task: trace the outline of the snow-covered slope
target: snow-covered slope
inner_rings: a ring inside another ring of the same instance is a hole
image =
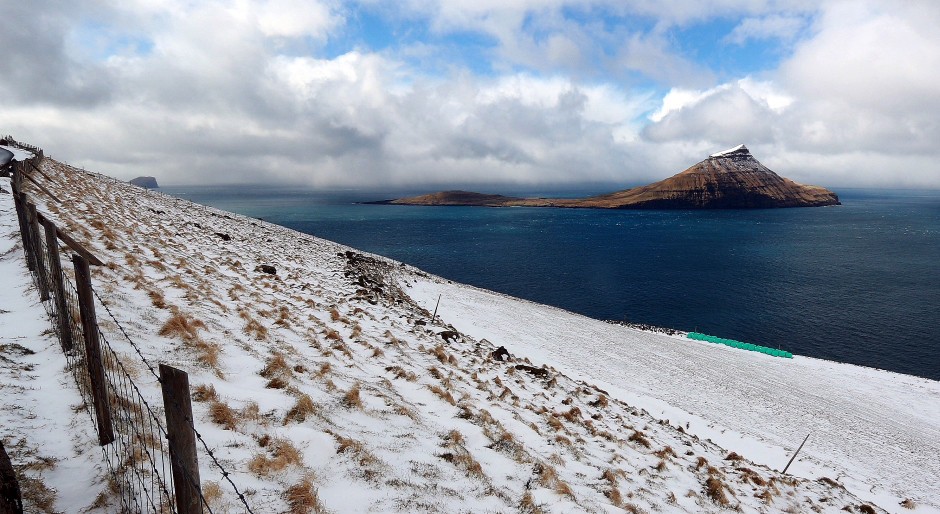
[[[42,167],[56,181],[47,185],[66,202],[39,207],[108,264],[92,271],[97,291],[149,360],[187,369],[195,392],[196,424],[257,512],[618,512],[716,512],[735,507],[747,512],[859,511],[869,499],[882,508],[896,511],[898,495],[909,494],[922,512],[937,506],[926,492],[937,475],[930,463],[901,456],[873,455],[888,484],[872,493],[860,490],[873,467],[854,474],[848,469],[862,459],[841,453],[847,445],[812,449],[788,477],[777,472],[803,434],[820,426],[809,421],[821,409],[853,412],[842,395],[825,402],[807,397],[809,408],[790,418],[769,412],[795,403],[771,404],[768,397],[803,394],[809,386],[794,391],[788,372],[807,380],[801,360],[743,358],[715,347],[608,325],[555,309],[448,282],[405,265],[250,218],[215,210],[83,172],[46,158]],[[936,383],[830,363],[813,363],[822,395],[853,386],[866,394],[884,385],[886,397],[905,402],[916,391],[936,399]],[[216,471],[202,457],[200,475],[215,512],[239,511],[237,500]],[[118,327],[105,319],[101,328],[134,368],[135,351],[122,345]],[[936,441],[922,441],[923,432],[899,430],[910,450],[932,452]],[[158,386],[138,363],[137,381],[145,396],[160,399]],[[871,440],[885,433],[886,416],[872,414]],[[912,420],[932,427],[928,414],[890,420],[896,426]],[[55,508],[69,513],[79,510],[63,492]],[[53,428],[32,434],[40,448],[51,442]],[[491,355],[498,345],[506,345],[512,360],[502,361]],[[899,489],[896,485],[919,470],[922,482]],[[3,218],[4,238],[14,239],[16,222]],[[748,394],[727,390],[749,383],[754,402],[742,401]],[[875,387],[847,383],[845,377],[877,380]],[[0,194],[0,207],[10,212],[11,195]],[[443,295],[438,318],[430,316],[439,293]],[[47,380],[66,380],[59,364]],[[83,412],[61,423],[89,422]],[[3,258],[22,263],[21,253],[10,251]],[[767,428],[780,418],[797,426]],[[763,440],[743,425],[767,430]]]

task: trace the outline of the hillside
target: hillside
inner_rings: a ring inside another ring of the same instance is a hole
[[[586,208],[641,209],[706,209],[804,207],[834,205],[840,205],[837,195],[823,187],[800,184],[780,176],[756,160],[744,145],[714,154],[684,171],[664,180],[644,186],[587,198],[520,198],[460,191],[447,191],[377,203],[403,205],[508,207],[512,206]]]
[[[747,512],[859,512],[871,502],[892,511],[907,494],[926,509],[938,507],[928,494],[937,466],[906,454],[875,457],[885,485],[867,491],[870,467],[856,473],[854,456],[808,451],[809,467],[797,460],[788,477],[778,472],[804,433],[804,426],[789,426],[786,441],[775,435],[757,444],[747,430],[729,429],[729,410],[742,420],[776,419],[766,396],[795,394],[784,388],[825,369],[890,385],[885,402],[901,404],[917,388],[928,421],[902,431],[900,442],[882,441],[889,451],[897,444],[930,455],[937,443],[923,434],[936,430],[937,383],[806,359],[793,369],[768,357],[721,350],[685,338],[613,326],[558,310],[454,284],[406,265],[254,219],[197,205],[45,159],[41,167],[51,179],[46,186],[64,200],[61,206],[32,195],[43,211],[108,264],[92,270],[97,292],[119,323],[101,323],[110,340],[121,342],[125,330],[147,359],[186,369],[195,392],[195,423],[256,512],[720,512],[732,507]],[[74,411],[27,434],[2,432],[3,438],[30,436],[14,456],[22,461],[33,455],[49,455],[49,468],[37,474],[57,496],[54,509],[73,513],[96,501],[88,490],[76,489],[60,470],[96,454],[87,433],[77,433],[69,449],[57,443],[61,426],[88,425],[88,415]],[[745,395],[705,387],[693,395],[716,413],[687,408],[685,379],[696,374],[706,381],[716,373],[754,379],[756,390]],[[4,270],[20,269],[17,284],[26,275],[9,194],[0,193]],[[213,512],[243,511],[222,477],[200,455],[200,471]],[[5,382],[29,373],[68,385],[60,363],[38,370],[13,353],[4,353]],[[128,344],[120,349],[144,396],[160,398],[159,388]],[[2,296],[6,312],[40,312],[36,290],[25,289],[30,305]],[[36,404],[35,387],[6,389],[7,403]],[[838,412],[854,409],[864,396],[845,393],[829,401]],[[47,353],[56,343],[49,333],[17,342]],[[888,409],[872,422],[907,425],[908,418],[883,419],[900,411]],[[756,379],[767,371],[776,381],[795,370],[797,376],[777,385]],[[2,427],[15,427],[18,412],[4,408]],[[492,357],[499,344],[512,354],[507,362]],[[103,484],[101,468],[88,471],[92,483]],[[827,406],[813,401],[796,419]],[[439,318],[430,316],[439,294],[443,296]],[[733,449],[715,443],[722,438],[736,445]],[[819,395],[844,383],[828,383]],[[882,434],[881,424],[866,429]]]

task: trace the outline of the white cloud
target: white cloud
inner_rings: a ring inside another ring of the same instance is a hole
[[[786,41],[793,40],[806,25],[806,20],[800,16],[774,14],[764,17],[753,17],[744,19],[723,39],[731,43],[741,45],[752,39],[758,40],[776,38]]]
[[[52,155],[120,176],[157,175],[163,183],[283,180],[322,185],[372,185],[425,182],[451,186],[475,181],[559,182],[589,180],[652,181],[685,168],[708,154],[744,142],[762,160],[787,176],[810,183],[939,185],[940,95],[940,43],[933,34],[940,21],[937,3],[915,0],[898,5],[874,2],[826,2],[780,69],[716,83],[708,68],[676,53],[662,28],[619,33],[604,56],[588,33],[595,27],[558,16],[560,2],[536,5],[489,1],[411,5],[412,12],[431,12],[439,27],[462,27],[497,35],[501,71],[485,77],[455,65],[446,72],[426,73],[407,55],[358,49],[330,58],[285,54],[285,38],[323,40],[341,23],[342,7],[327,3],[306,4],[309,17],[260,19],[258,13],[277,6],[269,1],[228,0],[163,2],[139,1],[133,13],[119,8],[101,13],[80,2],[40,20],[23,15],[28,9],[10,8],[16,19],[0,19],[0,47],[17,49],[9,54],[12,65],[0,78],[0,131],[47,147]],[[104,61],[83,61],[65,50],[66,33],[92,12],[153,43],[148,52],[118,54]],[[790,12],[773,2],[726,1],[708,4],[715,13],[740,8],[748,17],[766,19],[769,12]],[[673,6],[680,12],[663,20],[663,26],[706,13],[695,2],[664,1],[632,5],[640,13]],[[631,70],[670,88],[662,99],[651,86],[640,90],[604,66]],[[434,47],[411,45],[407,51],[433,55]],[[284,0],[284,14],[301,4]]]
[[[297,37],[304,36],[324,37],[326,33],[340,22],[340,18],[333,12],[330,7],[322,3],[303,0],[268,0],[257,4],[253,10],[262,33],[267,36]]]

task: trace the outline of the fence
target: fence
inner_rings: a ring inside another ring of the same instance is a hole
[[[23,188],[25,179],[53,200],[59,200],[30,173],[35,171],[51,181],[39,168],[42,150],[13,142],[17,146],[28,149],[36,155],[32,159],[14,162],[9,170],[14,199],[27,265],[78,388],[88,410],[124,512],[193,514],[213,511],[201,490],[196,442],[200,443],[206,454],[232,488],[246,512],[252,512],[244,497],[194,426],[187,373],[163,364],[155,369],[94,290],[89,266],[104,264],[35,208]],[[160,409],[146,399],[111,344],[99,328],[96,299],[161,387],[165,424],[157,413]],[[60,239],[73,252],[70,258],[74,274],[74,285],[63,267],[59,249]],[[5,144],[13,140],[8,136],[0,140]]]

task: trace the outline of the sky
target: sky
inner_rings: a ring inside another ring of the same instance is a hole
[[[421,0],[348,2],[327,0],[0,0],[0,133],[43,147],[51,157],[117,177],[156,176],[161,184],[285,183],[319,187],[470,186],[475,184],[556,185],[591,183],[638,185],[668,177],[714,153],[744,143],[763,164],[796,181],[832,187],[940,188],[940,7],[936,0]]]

